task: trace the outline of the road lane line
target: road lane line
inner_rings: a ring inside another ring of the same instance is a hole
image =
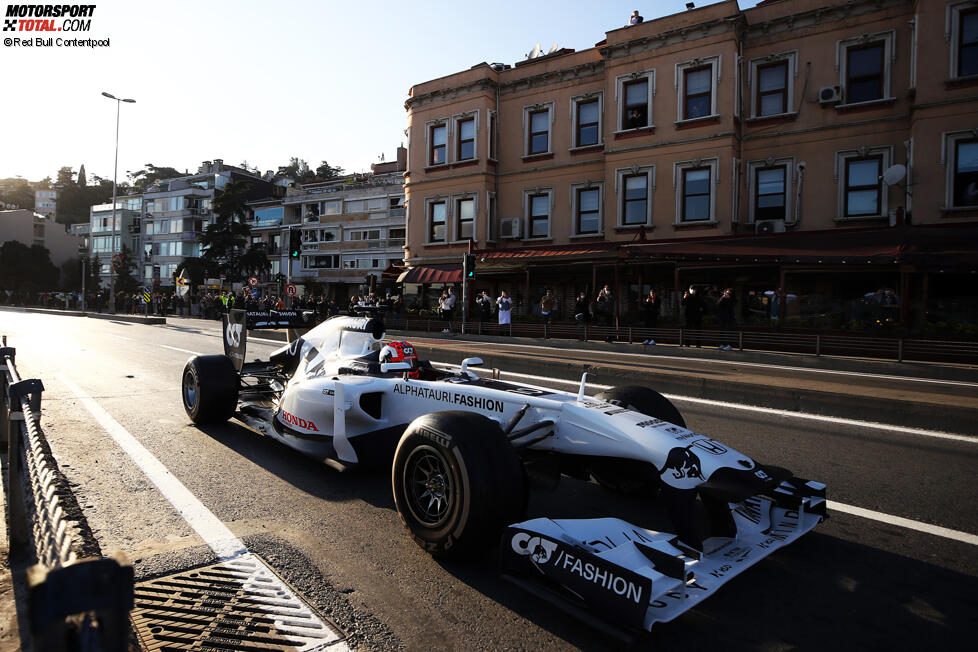
[[[905,434],[958,441],[974,444],[978,444],[978,437],[914,428],[822,415],[810,414],[786,410],[747,405],[671,394],[663,394],[667,399],[729,409],[734,409],[793,418],[895,432]],[[514,376],[536,380],[562,383],[576,387],[580,382],[513,372],[502,372],[508,376]],[[588,386],[600,390],[608,389],[612,386],[592,383],[588,382]],[[448,363],[438,363],[446,366],[459,367]]]
[[[833,501],[826,501],[828,509],[852,515],[926,533],[932,535],[955,540],[974,545],[978,545],[978,535],[972,534],[891,515]]]
[[[699,362],[710,365],[738,365],[759,368],[838,375],[846,375],[877,379],[892,380],[971,387],[978,387],[978,383],[965,381],[957,381],[923,378],[909,376],[893,375],[814,368],[733,360],[697,358],[613,351],[598,351],[585,348],[582,352],[601,353],[647,359],[657,359],[661,360]],[[536,345],[519,344],[506,342],[506,347],[546,350],[555,353],[563,352],[572,354],[576,350]],[[421,337],[416,340],[440,343],[462,343],[475,346],[490,346],[498,343],[466,340],[447,340]]]
[[[159,344],[160,347],[180,352],[187,353],[193,355],[203,355],[198,352],[171,346]]]
[[[135,341],[135,339],[130,337],[122,336],[110,333],[105,333],[105,335],[119,339],[131,341]]]
[[[245,545],[211,512],[154,456],[86,392],[63,374],[59,373],[54,377],[64,384],[78,399],[112,438],[129,456],[191,527],[221,560],[231,559],[247,552]]]

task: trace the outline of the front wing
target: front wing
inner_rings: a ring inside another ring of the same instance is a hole
[[[539,518],[512,525],[504,533],[501,548],[501,571],[526,589],[542,588],[541,595],[556,598],[558,606],[578,607],[630,629],[651,630],[653,623],[670,621],[696,605],[741,572],[814,528],[825,516],[824,485],[807,483],[818,495],[801,497],[795,507],[775,498],[755,496],[730,507],[738,530],[736,538],[708,538],[700,552],[682,544],[674,534],[644,529],[616,518],[554,520]]]

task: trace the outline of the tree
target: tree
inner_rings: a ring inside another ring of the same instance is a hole
[[[248,275],[257,275],[270,270],[271,264],[267,256],[267,251],[264,243],[258,243],[250,246],[247,251],[241,258],[241,263],[242,271]]]
[[[87,187],[87,180],[84,163],[82,164],[79,170],[77,178],[77,185],[81,187]]]
[[[58,170],[56,178],[56,183],[62,187],[75,184],[74,177],[74,172],[70,166],[63,166]]]
[[[336,178],[342,175],[345,170],[341,167],[330,166],[324,159],[320,166],[316,168],[316,177],[320,180],[328,180]]]
[[[97,253],[92,258],[88,259],[87,269],[86,270],[88,275],[85,282],[86,293],[95,294],[101,291],[101,262]]]
[[[61,281],[61,289],[68,291],[80,290],[82,277],[82,259],[79,257],[74,257],[65,261],[60,267]]]
[[[216,223],[207,226],[199,239],[204,252],[201,257],[206,271],[211,273],[224,274],[232,282],[241,280],[246,273],[246,267],[242,259],[246,252],[250,228],[246,222],[248,211],[246,203],[251,185],[247,180],[230,181],[221,192],[215,196],[212,205]],[[249,263],[254,264],[257,254],[248,258]]]
[[[7,204],[23,209],[33,210],[35,205],[34,202],[34,190],[31,186],[31,183],[25,179],[17,177],[0,180],[0,197],[0,203]]]
[[[194,288],[204,284],[206,273],[204,261],[198,257],[187,257],[176,267],[174,279],[178,277],[184,272],[186,277],[190,280],[191,287]]]
[[[136,292],[140,286],[139,281],[134,277],[132,273],[136,268],[136,264],[131,251],[126,244],[122,244],[121,250],[117,259],[115,274],[115,289],[116,295],[123,294],[130,295]]]
[[[276,178],[290,178],[300,183],[312,181],[315,175],[305,160],[295,157],[291,157],[288,165],[279,167],[275,175]]]
[[[131,179],[134,192],[143,192],[158,181],[162,179],[167,179],[182,176],[184,175],[173,167],[157,166],[151,163],[147,163],[144,169],[132,172],[127,172],[127,176]]]
[[[34,292],[52,290],[58,286],[59,272],[58,268],[51,262],[49,249],[41,245],[33,245],[29,247],[18,241],[12,240],[4,243],[0,248],[0,286],[6,289]]]

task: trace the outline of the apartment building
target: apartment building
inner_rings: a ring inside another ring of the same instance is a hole
[[[840,326],[856,319],[854,305],[880,287],[894,288],[900,297],[899,319],[920,322],[941,303],[970,314],[976,311],[970,280],[978,262],[978,100],[978,2],[931,0],[769,0],[743,12],[733,0],[606,32],[597,46],[579,52],[565,48],[512,64],[487,63],[412,87],[406,105],[409,118],[409,150],[405,189],[408,208],[407,281],[460,280],[460,256],[471,248],[479,258],[477,289],[510,290],[521,310],[528,313],[550,287],[568,308],[576,293],[610,285],[616,290],[618,314],[634,312],[651,286],[666,295],[665,313],[677,314],[681,289],[696,284],[735,287],[742,321],[771,319],[767,295],[779,287],[799,298],[786,304],[789,315],[817,326]]]
[[[281,253],[279,273],[274,270],[267,280],[273,280],[276,273],[286,274],[294,283],[317,292],[325,291],[340,303],[357,294],[391,288],[403,264],[406,215],[404,189],[407,149],[399,146],[395,160],[372,165],[370,173],[348,175],[332,180],[289,187],[283,200],[250,202],[254,215],[252,238]],[[289,232],[292,228],[300,232],[301,252],[298,260],[288,260]]]
[[[56,222],[51,218],[31,210],[23,209],[14,209],[10,210],[0,210],[0,244],[9,241],[18,241],[28,247],[39,245],[48,249],[51,262],[58,267],[72,258],[77,258],[84,243],[84,239],[69,231],[67,226]]]
[[[196,173],[171,179],[161,180],[148,189],[143,195],[145,210],[141,222],[143,267],[140,274],[144,283],[164,286],[174,286],[176,269],[184,258],[201,256],[200,236],[208,225],[214,223],[212,203],[215,196],[232,181],[246,181],[250,184],[249,197],[256,198],[272,195],[273,185],[244,169],[224,164],[221,159],[203,162]]]
[[[57,216],[57,206],[59,191],[55,189],[34,190],[35,200],[35,212],[49,218],[54,222]]]
[[[101,287],[106,288],[110,286],[111,266],[113,255],[121,253],[123,244],[133,257],[138,257],[140,249],[140,221],[143,214],[143,198],[140,194],[117,197],[114,212],[112,202],[90,206],[90,220],[88,226],[88,253],[91,258],[97,256],[100,264],[99,274]]]

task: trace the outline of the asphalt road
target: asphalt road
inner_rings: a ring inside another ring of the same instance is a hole
[[[213,553],[71,391],[68,382],[79,386],[132,435],[237,536],[349,636],[350,647],[366,649],[618,649],[620,644],[505,582],[496,574],[494,553],[469,564],[435,562],[406,537],[393,506],[389,471],[338,473],[232,422],[203,431],[191,425],[180,404],[180,375],[189,352],[222,352],[218,323],[176,319],[162,327],[58,316],[1,312],[0,330],[17,350],[17,363],[23,377],[40,377],[44,383],[43,424],[53,450],[105,554],[121,548],[134,560],[138,580],[213,561]],[[974,544],[834,511],[830,519],[805,538],[751,568],[697,608],[635,641],[636,648],[753,650],[812,649],[973,649],[973,615],[978,612],[978,548]],[[689,426],[762,460],[827,483],[830,500],[973,535],[978,534],[978,439],[964,441],[871,427],[678,401]],[[533,515],[627,514],[640,521],[657,511],[637,500],[608,493],[593,484],[568,481],[553,493],[534,493],[529,507]],[[250,340],[248,358],[263,357],[279,345]]]

